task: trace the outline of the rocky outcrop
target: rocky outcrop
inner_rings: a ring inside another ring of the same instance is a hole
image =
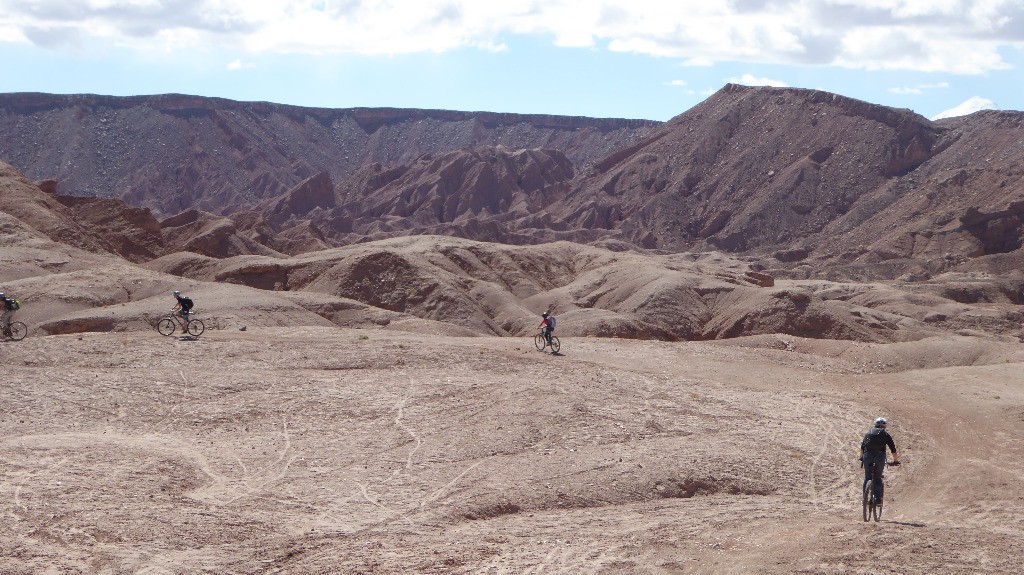
[[[502,219],[528,215],[548,205],[560,195],[564,195],[564,184],[573,178],[573,166],[562,153],[551,150],[510,150],[502,148],[486,148],[469,151],[454,152],[436,157],[428,155],[420,158],[398,177],[382,186],[359,189],[345,194],[350,199],[341,210],[353,219],[355,231],[359,229],[358,223],[373,224],[381,218],[402,218],[415,227],[454,222],[460,219],[495,217]]]
[[[265,212],[267,221],[279,227],[292,220],[309,216],[314,209],[325,210],[331,209],[336,206],[334,185],[329,174],[324,171],[305,180],[272,202],[268,207],[256,210]]]
[[[60,195],[41,189],[56,190],[56,183],[37,185],[26,178],[11,166],[0,161],[0,209],[53,241],[96,253],[115,254],[133,261],[143,261],[156,256],[163,247],[158,224],[148,210],[130,207],[119,201],[94,198],[78,198]]]
[[[254,254],[272,256],[281,256],[278,252],[240,232],[232,219],[195,210],[190,210],[160,221],[161,230],[166,243],[166,253],[172,253],[176,251],[187,251],[215,258],[226,258],[241,255],[249,255]]]
[[[58,202],[70,208],[79,222],[89,227],[93,233],[102,236],[108,249],[131,261],[138,262],[148,261],[162,254],[165,247],[160,224],[153,216],[149,209],[132,207],[119,200],[101,198],[54,195]]]

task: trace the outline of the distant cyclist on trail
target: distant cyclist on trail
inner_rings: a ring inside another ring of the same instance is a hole
[[[865,474],[864,487],[873,476],[873,487],[876,503],[881,504],[883,500],[883,474],[886,463],[886,447],[892,452],[893,460],[893,465],[900,465],[899,458],[892,436],[886,431],[887,419],[880,417],[874,421],[874,426],[864,437],[861,444],[861,460],[863,464]]]
[[[556,325],[556,317],[547,311],[542,313],[542,321],[538,327],[541,328],[546,340],[548,344],[551,344],[551,337]]]
[[[5,293],[0,292],[0,306],[2,306],[2,314],[0,314],[0,321],[2,324],[3,335],[7,337],[11,337],[11,324],[14,314],[20,307],[20,302],[16,299],[7,297]]]
[[[175,290],[173,294],[177,302],[172,311],[177,311],[186,321],[191,310],[194,306],[194,302],[188,297],[182,296],[180,291]]]

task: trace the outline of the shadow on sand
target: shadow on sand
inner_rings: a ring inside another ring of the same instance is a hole
[[[883,520],[879,522],[887,523],[905,526],[914,527],[927,527],[927,524],[921,523],[907,522],[901,521],[887,520]]]

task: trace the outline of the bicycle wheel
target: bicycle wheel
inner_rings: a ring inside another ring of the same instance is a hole
[[[27,334],[27,327],[24,323],[20,322],[12,322],[10,325],[10,336],[11,340],[15,341],[19,341],[25,338]]]
[[[872,511],[875,523],[879,521],[882,515],[883,503],[872,504]]]
[[[175,329],[175,321],[171,318],[162,318],[159,322],[157,326],[158,332],[165,336],[169,336],[174,333]]]
[[[203,333],[205,329],[204,323],[200,320],[196,319],[191,319],[186,325],[187,332],[193,337],[197,337]]]
[[[868,481],[864,486],[863,491],[863,520],[866,522],[870,520],[873,512],[873,506],[872,502],[873,490],[872,482]]]
[[[543,334],[538,334],[534,336],[534,341],[536,349],[542,352],[546,344],[546,340]]]
[[[550,345],[553,353],[558,353],[560,350],[560,342],[557,336],[552,336]]]

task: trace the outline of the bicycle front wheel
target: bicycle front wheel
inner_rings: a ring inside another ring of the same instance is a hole
[[[546,344],[546,339],[543,334],[538,334],[534,336],[534,341],[536,349],[542,352]]]
[[[882,515],[883,505],[882,503],[877,503],[872,505],[872,512],[875,522],[879,521]]]
[[[174,333],[175,329],[175,323],[173,319],[169,318],[163,318],[158,322],[157,328],[159,333],[165,336],[169,336]]]
[[[186,326],[187,331],[191,336],[196,337],[202,334],[205,330],[205,326],[202,321],[197,319],[189,320]]]
[[[20,322],[12,322],[10,325],[10,336],[11,340],[15,341],[19,341],[25,338],[27,334],[27,327],[24,323]]]
[[[557,336],[552,336],[551,339],[550,345],[553,353],[558,353],[560,350],[560,342]]]

